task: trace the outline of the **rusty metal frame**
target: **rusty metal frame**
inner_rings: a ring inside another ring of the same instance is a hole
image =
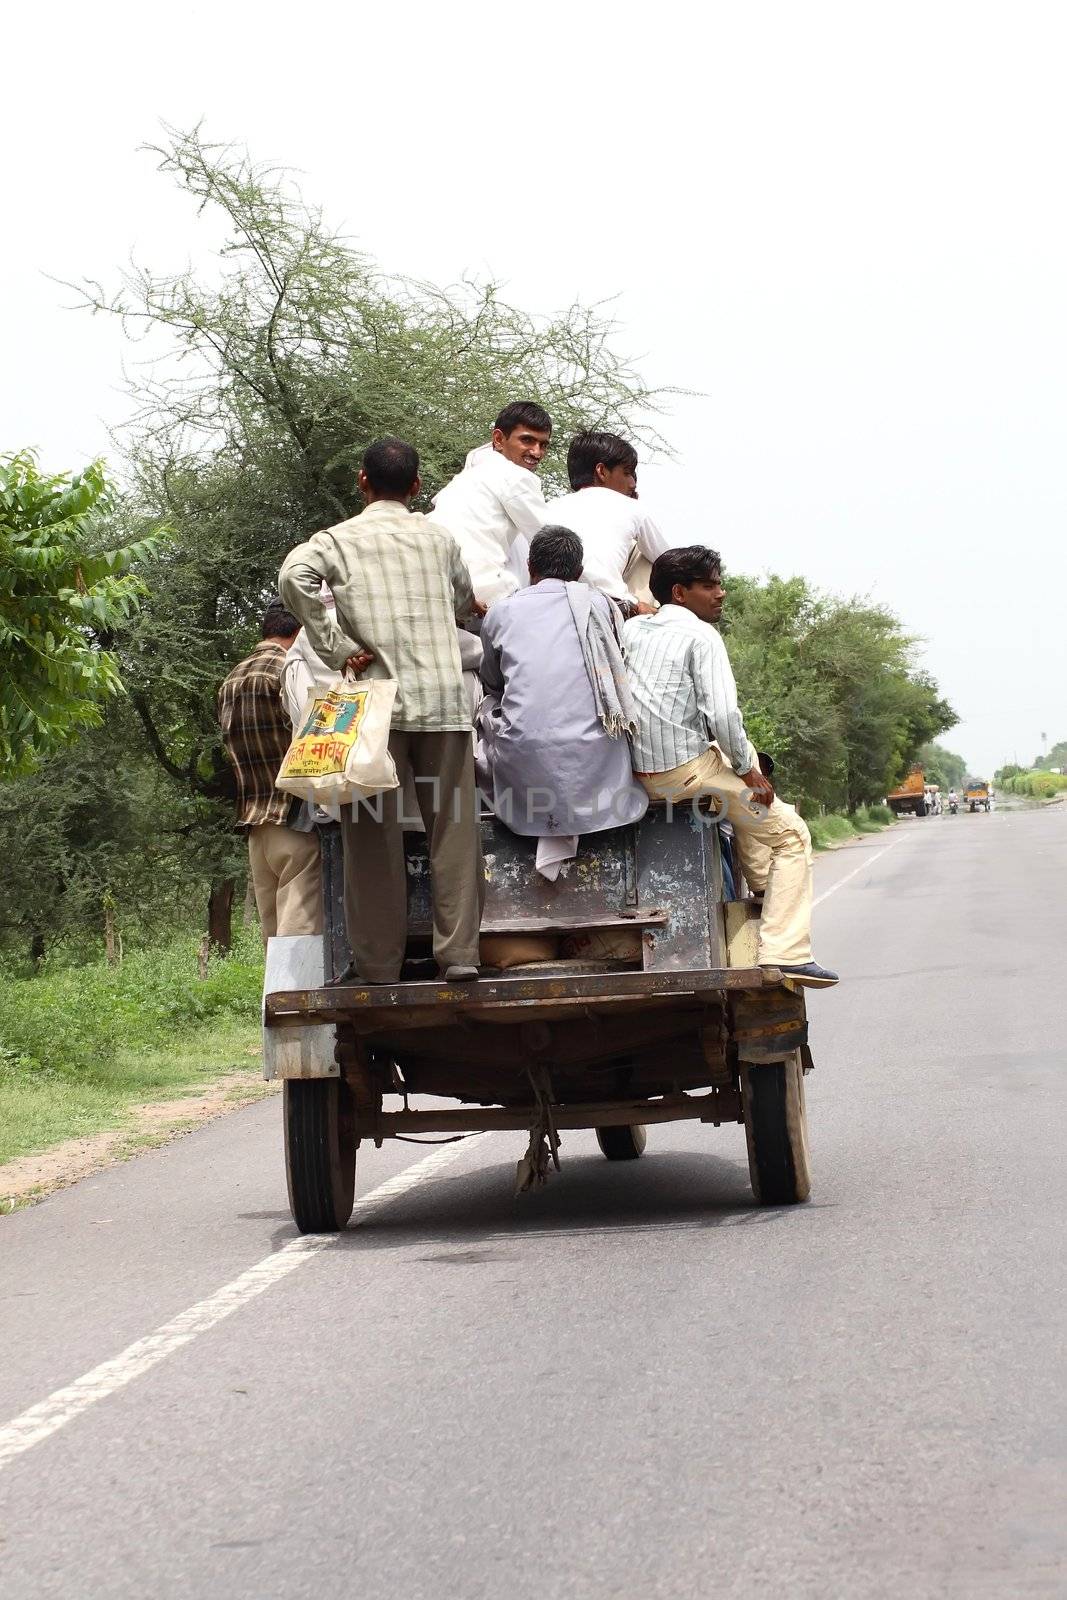
[[[579,1104],[552,1104],[551,1119],[556,1128],[572,1130],[611,1126],[647,1125],[690,1120],[716,1124],[743,1121],[741,1098],[737,1089],[715,1089],[700,1095],[685,1094],[661,1099]],[[377,1141],[414,1134],[438,1134],[528,1130],[538,1114],[538,1108],[532,1105],[502,1108],[467,1106],[441,1111],[411,1110],[362,1115],[358,1119],[358,1137]]]

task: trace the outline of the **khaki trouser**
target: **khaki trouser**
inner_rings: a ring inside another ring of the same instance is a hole
[[[322,934],[323,924],[319,839],[317,831],[299,832],[282,824],[264,823],[247,829],[251,874],[264,943],[273,935]]]
[[[450,965],[479,965],[479,925],[485,887],[476,796],[472,738],[469,732],[406,732],[393,730],[389,744],[401,787],[345,808],[342,813],[346,923],[356,971],[364,982],[391,983],[398,979],[406,948],[408,890],[402,827],[405,775],[411,773],[428,840],[433,908],[433,952],[442,971]]]
[[[668,772],[637,775],[650,796],[679,803],[707,794],[719,797],[718,814],[731,822],[740,865],[750,885],[765,896],[760,925],[759,961],[761,965],[799,965],[811,961],[811,847],[809,830],[793,807],[776,798],[768,809],[759,804],[751,791],[713,746],[704,754]]]

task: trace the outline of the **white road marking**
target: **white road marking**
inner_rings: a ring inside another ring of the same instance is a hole
[[[336,1234],[298,1237],[250,1268],[212,1294],[125,1349],[0,1427],[0,1470],[24,1452],[51,1436],[94,1404],[116,1392],[213,1327],[335,1242]],[[440,1148],[355,1201],[351,1227],[382,1206],[430,1180],[484,1134]]]
[[[813,909],[824,901],[853,878],[871,866],[887,852],[902,842],[898,839],[891,844],[886,846],[867,859],[835,884],[814,899],[812,903]]]

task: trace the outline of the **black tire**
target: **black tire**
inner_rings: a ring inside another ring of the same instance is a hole
[[[342,1231],[346,1226],[353,1210],[356,1151],[354,1116],[351,1094],[346,1084],[339,1078],[285,1080],[283,1092],[283,1111],[285,1134],[285,1157],[291,1215],[302,1234]]]
[[[809,1198],[811,1183],[802,1063],[798,1051],[786,1062],[741,1066],[741,1083],[751,1186],[760,1204],[777,1206],[801,1203]]]
[[[927,805],[925,801],[920,801],[916,803],[915,812],[918,817],[925,817],[927,814]]]
[[[645,1149],[647,1140],[647,1129],[642,1125],[601,1126],[595,1130],[597,1141],[602,1152],[608,1160],[633,1160],[641,1156]]]

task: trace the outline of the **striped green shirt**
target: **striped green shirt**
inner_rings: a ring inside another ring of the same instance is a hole
[[[332,669],[341,671],[347,658],[365,648],[376,658],[362,676],[394,679],[398,687],[391,726],[400,731],[470,731],[471,714],[460,661],[455,624],[471,617],[474,597],[468,572],[452,535],[428,518],[396,501],[376,501],[358,516],[319,533],[289,553],[280,571],[279,588],[284,603],[301,619],[313,649]],[[323,605],[319,590],[323,580],[334,595],[335,613]]]

